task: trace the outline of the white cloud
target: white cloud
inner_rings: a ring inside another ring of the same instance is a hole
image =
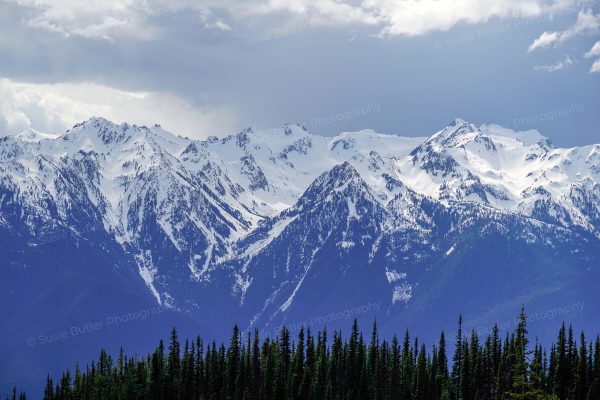
[[[90,38],[99,38],[112,40],[115,34],[120,33],[140,37],[149,36],[151,29],[143,24],[145,11],[138,0],[100,1],[70,0],[9,0],[27,9],[31,12],[30,16],[26,21],[29,26],[63,34],[67,36],[75,35]]]
[[[357,24],[377,26],[381,36],[417,36],[436,31],[445,31],[460,23],[477,24],[495,17],[504,18],[528,18],[561,11],[577,4],[578,0],[455,0],[359,0],[246,0],[241,2],[237,0],[105,0],[93,2],[82,0],[9,0],[28,8],[33,14],[27,21],[31,26],[47,29],[71,35],[112,39],[115,34],[124,33],[145,37],[155,33],[147,22],[149,16],[183,10],[191,10],[199,13],[206,26],[225,30],[232,27],[232,22],[274,15],[289,15],[303,19],[305,23],[334,25]],[[214,16],[227,13],[232,21],[228,22]]]
[[[553,44],[560,44],[574,37],[586,34],[592,34],[600,31],[600,14],[594,15],[593,10],[583,10],[578,13],[576,22],[574,25],[563,31],[545,32],[540,35],[529,47],[528,51],[531,52],[537,49],[548,47]]]
[[[372,9],[384,26],[382,31],[383,35],[397,35],[416,36],[435,31],[445,31],[460,23],[475,24],[485,22],[494,17],[505,18],[524,18],[533,17],[567,8],[575,1],[558,1],[551,3],[534,0],[461,0],[451,1],[429,0],[414,1],[396,0],[366,0],[362,3],[368,8]]]
[[[589,51],[584,55],[586,59],[587,58],[600,57],[600,41],[597,41]]]
[[[216,21],[204,23],[204,27],[217,29],[223,31],[231,31],[232,28],[228,24],[221,20],[216,20]]]
[[[564,69],[574,64],[573,63],[573,62],[569,56],[567,55],[565,59],[566,60],[556,62],[556,63],[549,65],[536,66],[535,65],[534,70],[540,72],[556,72]]]
[[[535,50],[539,48],[543,48],[547,47],[558,40],[559,36],[560,36],[558,32],[543,32],[540,37],[535,40],[530,46],[528,50],[530,52]]]
[[[600,57],[600,45],[600,41],[597,41],[593,46],[583,57],[588,58]],[[591,73],[595,73],[600,72],[600,58],[597,58],[593,64],[592,65],[589,72]]]
[[[15,134],[31,128],[44,132],[61,133],[75,124],[92,116],[102,116],[116,122],[126,122],[147,125],[159,123],[166,129],[175,133],[197,138],[203,138],[209,135],[228,133],[235,129],[236,119],[231,111],[224,109],[206,109],[195,107],[184,100],[170,93],[158,92],[132,92],[90,83],[77,83],[41,84],[16,82],[6,79],[0,79],[0,134]]]

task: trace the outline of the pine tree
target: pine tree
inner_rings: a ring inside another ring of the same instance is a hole
[[[556,351],[554,385],[554,393],[561,399],[565,399],[569,397],[570,371],[570,367],[568,358],[566,332],[564,322],[559,332],[558,341],[556,345]]]
[[[164,386],[163,399],[170,394],[176,398],[179,398],[180,378],[180,348],[176,328],[172,328],[169,346],[169,352],[167,362],[167,374]]]
[[[474,399],[472,391],[472,370],[468,339],[464,339],[462,345],[461,356],[461,362],[459,384],[458,392],[459,394],[459,399],[466,400],[472,400]]]
[[[327,340],[327,331],[317,332],[316,343],[310,330],[300,329],[296,343],[290,341],[287,327],[274,339],[266,337],[261,341],[257,330],[243,339],[237,325],[227,346],[213,342],[205,348],[199,337],[193,342],[186,340],[181,354],[176,332],[172,331],[167,357],[161,340],[154,352],[143,358],[128,358],[122,349],[115,362],[106,351],[101,351],[97,360],[83,370],[76,366],[74,376],[67,369],[55,384],[51,377],[47,376],[44,394],[44,400],[76,400],[171,399],[175,400],[226,399],[247,400],[270,399],[319,399],[436,400],[440,399],[485,400],[523,399],[527,400],[560,399],[595,400],[600,399],[600,337],[588,342],[582,332],[580,342],[576,341],[563,325],[559,332],[557,343],[547,353],[537,341],[530,353],[524,309],[522,310],[517,328],[501,343],[497,328],[482,343],[474,331],[469,338],[463,336],[461,318],[457,336],[461,340],[455,354],[452,378],[448,374],[445,335],[441,333],[439,343],[428,352],[426,346],[415,338],[412,342],[407,330],[402,345],[395,336],[391,342],[379,339],[375,322],[368,344],[354,322],[350,337],[344,341],[341,332],[334,332],[331,344]],[[8,398],[24,398],[15,388]]]
[[[591,383],[588,391],[588,395],[587,400],[593,400],[600,399],[600,335],[596,339],[595,344],[593,362],[593,372],[591,378]]]
[[[408,382],[409,376],[409,370],[412,364],[409,348],[409,335],[407,330],[405,336],[402,353],[401,355],[397,336],[394,335],[391,343],[390,362],[389,391],[390,396],[402,398],[406,398],[410,395],[412,382]]]
[[[292,369],[289,376],[288,393],[287,397],[291,399],[295,399],[299,398],[301,385],[304,373],[304,357],[305,353],[304,332],[304,328],[302,327],[299,332],[298,337],[298,343],[295,349],[292,365]]]
[[[380,359],[379,346],[380,348],[376,319],[373,324],[370,343],[369,344],[368,353],[367,372],[369,379],[369,391],[372,395],[372,399],[381,399],[382,396],[379,372]]]
[[[254,334],[250,359],[250,364],[249,368],[250,370],[249,385],[250,399],[255,400],[259,400],[261,392],[261,361],[260,342],[259,333],[258,329],[255,329]]]
[[[53,400],[55,399],[54,392],[54,386],[51,378],[48,374],[47,379],[46,385],[45,387],[43,400]]]
[[[578,362],[576,368],[575,380],[574,395],[574,400],[586,400],[589,388],[587,365],[588,361],[587,352],[587,346],[584,333],[582,331],[580,339],[580,347],[578,357]]]
[[[441,395],[441,394],[449,390],[448,385],[449,376],[448,369],[448,361],[446,353],[446,344],[444,331],[442,331],[440,336],[437,354],[437,358],[434,358],[436,367],[435,370],[435,384],[437,387],[435,391]]]
[[[226,367],[226,394],[228,399],[235,399],[236,390],[236,381],[239,373],[240,365],[241,348],[240,347],[240,332],[237,323],[233,329],[229,347],[227,350]]]
[[[451,376],[452,388],[451,392],[454,399],[461,399],[460,385],[460,381],[462,373],[462,366],[463,356],[462,351],[463,347],[462,326],[462,315],[460,315],[458,322],[458,328],[456,338],[455,347],[455,351],[452,360],[452,369]]]
[[[425,346],[426,345],[422,344],[418,355],[416,367],[414,376],[414,380],[412,390],[412,398],[415,400],[421,400],[426,399],[427,394],[429,386],[426,358],[426,351]]]

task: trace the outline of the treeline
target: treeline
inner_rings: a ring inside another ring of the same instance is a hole
[[[301,330],[293,340],[288,329],[283,328],[277,337],[261,340],[258,331],[243,336],[236,326],[228,346],[213,342],[206,346],[200,338],[185,342],[182,348],[174,328],[167,349],[161,341],[153,353],[142,359],[128,358],[122,350],[116,360],[102,350],[99,359],[83,370],[66,371],[56,383],[48,376],[44,400],[99,399],[180,399],[184,400],[205,399],[382,399],[420,400],[447,399],[557,399],[600,400],[600,338],[589,342],[582,332],[576,339],[571,327],[560,329],[556,343],[546,350],[537,343],[530,344],[527,334],[525,313],[522,311],[517,329],[502,339],[496,326],[486,338],[481,338],[473,331],[465,335],[459,318],[454,354],[448,358],[443,331],[437,344],[428,352],[425,345],[405,334],[403,339],[380,340],[375,323],[370,337],[364,338],[355,321],[347,340],[338,332],[321,331],[314,334],[309,330]]]

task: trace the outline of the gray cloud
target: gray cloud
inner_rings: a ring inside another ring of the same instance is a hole
[[[9,0],[29,10],[26,21],[31,26],[61,33],[65,35],[78,35],[89,38],[95,37],[110,40],[124,34],[150,39],[157,35],[148,21],[152,16],[174,13],[182,10],[195,12],[206,27],[212,27],[223,30],[230,30],[231,26],[214,15],[224,12],[235,21],[254,19],[274,15],[284,15],[300,17],[307,23],[323,25],[340,25],[357,24],[377,26],[383,36],[417,36],[436,31],[445,31],[460,23],[478,24],[494,17],[528,17],[557,12],[576,4],[578,0],[557,0],[549,2],[538,0],[485,0],[464,0],[460,6],[451,1],[429,0],[412,1],[398,0],[365,0],[361,1],[309,0],[247,0],[243,2],[232,0],[205,0],[201,1],[179,0],[104,0],[100,2],[83,2],[75,0]]]
[[[38,84],[15,82],[5,79],[0,79],[0,122],[5,129],[4,133],[16,134],[31,128],[50,133],[62,133],[77,121],[85,120],[91,116],[100,115],[117,122],[128,122],[147,126],[160,122],[164,128],[190,137],[203,138],[220,133],[225,129],[233,129],[234,116],[226,109],[206,109],[196,108],[180,98],[168,92],[129,92],[92,83],[62,84]]]
[[[401,20],[379,19],[376,24],[356,20],[324,20],[335,8],[323,12],[326,2],[318,2],[321,8],[308,7],[305,2],[250,1],[234,8],[234,2],[177,2],[172,6],[135,11],[135,15],[109,10],[104,14],[118,18],[124,14],[132,23],[125,29],[103,23],[94,13],[79,21],[61,20],[59,29],[50,29],[35,18],[42,14],[34,7],[0,1],[0,76],[8,85],[27,84],[30,92],[40,94],[25,100],[11,92],[11,106],[0,112],[5,129],[27,127],[57,131],[61,125],[71,125],[88,113],[99,114],[104,106],[107,118],[147,124],[157,122],[177,133],[197,135],[232,133],[249,125],[267,127],[348,113],[371,104],[380,105],[381,111],[356,118],[345,118],[311,127],[317,133],[328,135],[344,130],[372,128],[382,132],[409,135],[428,135],[459,115],[476,123],[512,121],[516,116],[536,114],[572,103],[598,104],[599,98],[590,74],[566,78],[564,74],[539,74],[532,70],[534,65],[550,65],[556,58],[545,59],[541,51],[526,56],[514,53],[549,26],[569,26],[574,16],[557,13],[550,21],[551,10],[527,23],[513,23],[510,29],[494,30],[495,26],[518,14],[516,2],[497,2],[507,5],[494,16],[473,6],[452,13],[434,29],[424,25],[423,35],[383,31]],[[596,139],[593,127],[600,125],[600,118],[590,112],[535,126],[559,144],[586,143]],[[145,100],[126,102],[112,99],[119,92],[122,98],[141,93],[151,93]],[[49,86],[60,94],[62,109],[48,100]],[[103,34],[94,36],[79,30],[84,21]],[[27,110],[28,122],[16,123],[19,110]],[[569,71],[587,70],[588,66],[573,64]],[[95,88],[83,99],[81,93],[90,85]],[[67,92],[68,85],[80,89]],[[442,47],[435,43],[453,43]],[[594,43],[583,44],[587,50]],[[471,40],[455,40],[466,36]]]

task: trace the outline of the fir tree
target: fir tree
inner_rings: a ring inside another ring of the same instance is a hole
[[[67,369],[54,384],[51,376],[47,376],[43,399],[48,400],[82,400],[167,399],[171,400],[232,399],[305,399],[450,400],[558,399],[595,400],[600,399],[600,338],[588,343],[583,333],[578,343],[562,325],[556,342],[547,353],[537,341],[530,352],[524,309],[522,310],[517,328],[501,343],[497,327],[484,339],[472,332],[468,338],[462,334],[462,317],[459,323],[452,375],[448,373],[445,336],[443,332],[437,345],[428,352],[426,346],[415,338],[412,342],[407,330],[401,345],[395,336],[389,341],[380,339],[375,322],[367,344],[355,321],[349,339],[343,340],[341,332],[334,332],[333,339],[329,344],[327,331],[317,332],[316,339],[309,330],[300,329],[296,343],[290,342],[289,331],[284,327],[276,338],[261,338],[257,330],[244,337],[236,326],[227,345],[214,342],[205,347],[200,338],[190,342],[186,340],[182,351],[174,328],[166,357],[162,340],[151,354],[144,358],[128,357],[123,349],[115,360],[105,351],[101,351],[98,359],[84,369],[76,366],[74,376]],[[15,388],[8,398],[25,398]]]

